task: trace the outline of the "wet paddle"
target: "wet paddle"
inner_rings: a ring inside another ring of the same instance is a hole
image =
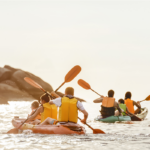
[[[81,69],[82,68],[78,65],[75,66],[67,73],[65,77],[65,81],[54,91],[57,92],[59,88],[63,86],[66,82],[70,82],[71,81],[80,73]]]
[[[85,81],[81,79],[79,79],[78,82],[79,85],[83,88],[87,90],[89,90],[89,89],[93,91],[94,92],[100,96],[103,96],[101,95],[92,89],[91,88],[91,86]]]
[[[89,125],[86,123],[86,124],[89,128],[93,130],[93,134],[105,134],[105,132],[99,129],[94,129]],[[78,117],[78,118],[81,122],[81,118]]]
[[[22,125],[26,122],[28,118],[17,128],[14,128],[8,131],[7,134],[15,134],[19,133],[19,130]]]

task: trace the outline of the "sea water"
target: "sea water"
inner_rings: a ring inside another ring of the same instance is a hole
[[[147,115],[146,120],[139,122],[134,122],[134,124],[110,123],[102,123],[93,120],[99,113],[99,104],[87,103],[83,103],[84,106],[89,113],[89,116],[87,122],[91,126],[96,129],[100,129],[106,132],[106,134],[93,134],[92,130],[85,125],[83,125],[86,130],[86,135],[56,135],[38,134],[34,134],[30,132],[23,133],[19,134],[6,134],[7,131],[13,128],[11,121],[14,116],[18,116],[21,118],[26,118],[29,113],[31,112],[30,108],[31,102],[22,101],[24,102],[10,102],[10,105],[0,105],[0,150],[16,150],[20,149],[24,150],[28,149],[29,150],[41,150],[45,149],[66,150],[71,150],[69,149],[77,150],[81,149],[82,150],[88,149],[89,150],[97,149],[104,150],[114,150],[112,149],[119,150],[150,150],[150,114]],[[143,102],[144,105],[149,107],[148,104],[150,102]],[[83,115],[79,111],[79,116],[83,119]],[[81,124],[79,120],[79,124]]]

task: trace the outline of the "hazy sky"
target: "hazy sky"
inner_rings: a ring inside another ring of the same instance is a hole
[[[73,86],[76,91],[75,95],[92,101],[92,99],[99,97],[91,91],[86,91],[77,85],[77,80],[81,78],[88,82],[94,90],[103,95],[106,95],[109,89],[114,89],[117,100],[124,97],[125,91],[132,91],[134,100],[140,100],[146,98],[150,93],[150,26],[150,1],[138,1],[126,0],[112,1],[114,0],[96,1],[93,0],[89,1],[76,0],[64,1],[65,0],[57,1],[58,0],[43,1],[24,0],[14,1],[0,0],[0,66],[2,67],[6,64],[16,68],[20,68],[33,73],[51,84],[56,89],[64,80],[65,74],[74,66],[79,64],[82,68],[81,73],[71,82],[64,85],[60,90],[62,93],[67,86]]]

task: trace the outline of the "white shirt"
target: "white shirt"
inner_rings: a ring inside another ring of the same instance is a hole
[[[62,103],[61,101],[61,97],[58,98],[55,98],[57,99],[51,101],[58,107],[60,107]],[[77,103],[77,108],[80,110],[85,110],[82,103],[79,101]]]

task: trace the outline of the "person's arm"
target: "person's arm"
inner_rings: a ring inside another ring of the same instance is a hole
[[[33,115],[28,118],[26,122],[29,121],[33,120],[34,118],[42,112],[43,112],[43,106],[40,106]]]
[[[134,113],[135,114],[139,113],[141,111],[141,107],[139,103],[134,101],[133,102],[133,106],[134,104],[137,108]]]
[[[81,122],[85,124],[88,117],[88,114],[86,110],[80,110],[84,115],[84,119],[81,120]]]
[[[127,106],[126,105],[126,110],[129,115],[134,115],[134,114],[130,112]]]
[[[138,102],[133,101],[133,106],[134,104],[137,108],[141,109],[140,103],[139,105]]]
[[[83,106],[83,105],[79,100],[77,103],[77,107],[84,115],[84,119],[81,120],[81,122],[85,124],[88,117],[88,113],[87,112]]]
[[[61,97],[59,97],[53,100],[49,101],[49,104],[52,104],[50,105],[54,104],[58,107],[62,106],[61,105]]]
[[[94,100],[92,101],[95,103],[101,103],[103,100],[104,96],[101,96],[101,97]]]
[[[119,111],[119,115],[121,115],[122,112],[120,106],[119,108],[119,104],[116,102],[115,101],[115,106],[118,110]]]

